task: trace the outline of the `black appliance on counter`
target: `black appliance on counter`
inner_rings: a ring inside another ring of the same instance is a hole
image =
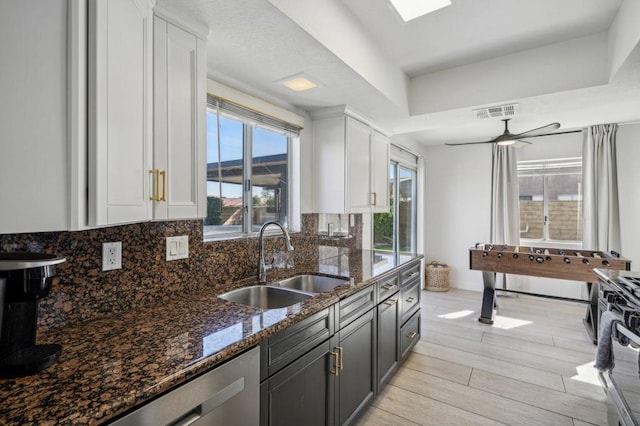
[[[600,277],[598,308],[600,314],[606,311],[611,311],[617,319],[613,325],[616,329],[613,335],[619,339],[612,339],[612,350],[614,357],[614,367],[610,370],[599,373],[599,377],[607,396],[607,416],[609,425],[640,425],[640,362],[639,358],[640,338],[640,272],[618,271],[606,271],[597,269],[593,271]]]
[[[38,316],[38,300],[48,296],[56,274],[56,265],[66,260],[51,254],[24,252],[14,253],[0,253],[0,377],[19,377],[34,374],[52,365],[59,358],[61,351],[61,346],[56,344],[35,345]]]

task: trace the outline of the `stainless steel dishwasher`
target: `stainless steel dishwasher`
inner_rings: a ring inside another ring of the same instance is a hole
[[[219,425],[250,426],[259,424],[259,365],[260,353],[258,346],[212,370],[186,383],[115,421],[110,424],[120,426],[139,425],[171,425],[175,426],[198,425]]]

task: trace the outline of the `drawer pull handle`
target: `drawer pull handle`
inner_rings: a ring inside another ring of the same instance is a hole
[[[390,300],[384,302],[385,305],[392,306],[396,304],[397,300],[390,299]]]
[[[413,273],[405,277],[405,279],[410,279],[414,277],[420,273],[418,272],[413,272]]]
[[[338,347],[335,348],[338,350],[339,356],[339,361],[338,366],[341,371],[344,367],[343,360],[343,347],[338,346]]]
[[[411,303],[415,300],[413,297],[408,297],[410,298],[406,299],[406,302]]]
[[[395,284],[391,284],[389,283],[382,286],[382,288],[386,290],[390,290],[396,287],[396,285]]]
[[[417,332],[412,332],[407,335],[407,336],[409,339],[413,339],[417,334]]]
[[[335,370],[330,371],[331,374],[335,376],[339,376],[339,371],[340,373],[339,367],[340,369],[339,358],[339,354],[336,352],[331,352],[330,354],[334,356],[334,362]]]

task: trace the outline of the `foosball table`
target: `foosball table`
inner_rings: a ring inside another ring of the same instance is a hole
[[[501,291],[580,302],[588,305],[583,323],[593,342],[597,343],[598,323],[597,303],[598,297],[598,279],[592,269],[596,268],[601,269],[630,270],[630,260],[621,257],[619,253],[585,250],[573,250],[553,248],[541,248],[522,246],[484,244],[478,243],[473,247],[469,249],[470,261],[470,269],[482,271],[484,288],[481,312],[479,321],[486,324],[493,324],[497,306],[496,301],[496,273],[502,273],[580,281],[584,281],[587,285],[589,300],[574,299],[507,289],[497,289]]]

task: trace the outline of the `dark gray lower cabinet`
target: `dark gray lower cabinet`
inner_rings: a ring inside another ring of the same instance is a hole
[[[372,309],[339,331],[338,338],[338,347],[340,371],[337,377],[338,387],[336,398],[336,424],[343,425],[352,423],[367,406],[374,396],[375,388],[375,372],[376,322],[375,310]]]
[[[396,291],[396,294],[379,304],[377,309],[378,323],[378,343],[377,347],[378,371],[378,390],[381,390],[391,376],[396,370],[399,364],[399,310],[399,295]]]
[[[334,424],[333,419],[335,396],[335,380],[338,367],[338,359],[335,350],[337,340],[335,337],[324,342],[277,373],[261,384],[261,424],[277,426],[296,425],[315,425],[322,426]]]
[[[346,425],[354,423],[396,370],[420,338],[420,260],[405,267],[385,274],[377,281],[330,307],[309,317],[271,337],[261,344],[260,420],[262,426],[317,425]]]

